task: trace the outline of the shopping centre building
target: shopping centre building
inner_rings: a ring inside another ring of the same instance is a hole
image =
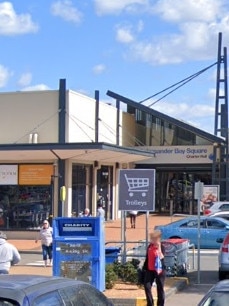
[[[114,104],[107,104],[100,101],[99,92],[95,90],[95,97],[91,98],[76,92],[66,89],[66,80],[60,79],[59,90],[23,92],[0,93],[0,125],[1,129],[0,140],[0,228],[20,230],[36,228],[43,219],[51,215],[58,216],[68,216],[77,215],[88,206],[95,216],[98,203],[102,203],[106,213],[106,219],[115,219],[119,217],[118,204],[119,187],[118,182],[119,169],[156,169],[156,211],[169,213],[178,212],[192,213],[196,211],[196,202],[194,198],[194,183],[200,180],[207,185],[211,185],[213,181],[212,175],[213,163],[219,156],[218,148],[224,145],[224,139],[211,134],[112,92],[108,91],[107,95],[114,99]],[[62,198],[60,191],[63,185],[66,189],[66,199]]]

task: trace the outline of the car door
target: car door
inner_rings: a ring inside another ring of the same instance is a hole
[[[226,226],[226,223],[223,222],[223,220],[212,218],[207,218],[206,221],[206,238],[207,248],[217,248],[217,250],[220,246],[220,244],[215,241],[220,238],[224,239],[226,235],[229,231]]]
[[[220,205],[219,209],[222,211],[228,211],[229,209],[229,203],[225,203],[221,205]]]
[[[195,219],[190,219],[180,225],[178,231],[180,237],[185,239],[189,239],[190,241],[190,243],[192,243],[196,246],[197,246],[198,238],[198,218],[193,218]],[[204,243],[203,234],[204,227],[204,223],[202,219],[200,221],[200,230],[202,234],[201,235],[201,245]]]

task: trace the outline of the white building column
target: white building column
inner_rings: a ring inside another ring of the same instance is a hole
[[[65,163],[65,178],[66,196],[66,200],[64,204],[64,216],[67,217],[71,217],[72,215],[72,161],[70,160],[66,160]]]

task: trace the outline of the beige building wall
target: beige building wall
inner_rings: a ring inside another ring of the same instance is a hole
[[[116,144],[116,120],[117,116],[116,109],[113,105],[105,104],[107,103],[100,102],[99,111],[99,119],[100,117],[99,126],[99,142],[104,142],[114,144]]]
[[[95,108],[96,104],[95,99],[89,97],[73,91],[68,91],[67,96],[67,104],[66,109],[68,110],[66,114],[66,142],[90,142],[95,141]],[[103,142],[115,144],[116,142],[116,109],[114,106],[101,102],[99,104],[99,142]]]
[[[38,142],[43,143],[58,142],[58,118],[59,114],[58,109],[58,97],[59,91],[38,91],[34,92],[24,92],[4,93],[0,93],[0,144],[25,143],[29,143],[31,133],[38,133]]]
[[[95,123],[95,100],[89,97],[79,93],[69,90],[71,91],[67,91],[66,108],[66,142],[89,142],[94,141],[95,137],[95,129],[94,131]]]
[[[120,145],[127,147],[134,146],[135,146],[136,128],[136,124],[135,119],[133,115],[128,113],[123,112],[120,114],[121,119],[120,138]]]

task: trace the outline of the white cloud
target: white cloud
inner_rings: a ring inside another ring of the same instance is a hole
[[[131,29],[132,28],[124,26],[126,27],[118,27],[116,31],[116,40],[119,42],[128,44],[129,43],[134,41],[134,37],[131,31]]]
[[[97,64],[99,65],[95,65],[93,68],[93,73],[99,75],[97,74],[101,74],[106,70],[106,66],[103,64]]]
[[[179,103],[161,102],[161,103],[154,105],[152,108],[179,120],[181,120],[192,125],[202,129],[211,132],[209,133],[213,133],[214,121],[214,114],[215,112],[214,103],[206,104],[197,104]]]
[[[161,34],[155,35],[154,28],[150,29],[145,28],[144,24],[141,19],[135,26],[118,26],[116,29],[116,41],[128,44],[127,54],[125,57],[155,65],[175,64],[187,61],[200,60],[210,60],[216,58],[217,50],[218,33],[223,31],[224,41],[229,41],[229,17],[226,7],[226,0],[187,0],[183,1],[179,0],[157,0],[153,1],[141,0],[95,0],[97,12],[101,14],[116,14],[124,11],[127,13],[133,12],[133,8],[140,8],[134,13],[139,14],[144,13],[152,16],[152,18],[158,18],[157,22],[163,24],[163,28],[169,29],[165,32],[157,32]],[[144,33],[144,40],[140,38],[140,33]],[[147,37],[149,29],[150,36]]]
[[[143,31],[144,27],[144,22],[141,20],[139,20],[137,26],[137,32],[139,33]]]
[[[183,1],[179,0],[159,0],[153,7],[153,12],[161,16],[165,20],[175,22],[203,21],[210,22],[216,19],[220,14],[222,10],[222,6],[223,2],[219,0],[218,1],[214,0],[187,0]]]
[[[149,2],[148,0],[94,0],[96,8],[96,10],[99,15],[112,14],[118,14],[122,12],[123,11],[133,12],[137,12],[140,6],[144,8],[146,6],[150,3]]]
[[[38,30],[38,25],[33,22],[30,15],[28,14],[19,14],[17,15],[13,7],[12,3],[8,2],[4,2],[0,3],[0,35],[15,35],[28,33],[35,32]]]
[[[213,116],[215,110],[213,105],[201,104],[195,104],[191,105],[187,103],[176,103],[162,102],[154,105],[153,108],[161,112],[166,113],[171,116],[173,117],[180,118],[187,118],[184,120],[190,119],[196,117],[206,117]]]
[[[10,77],[13,73],[11,72],[5,67],[1,65],[0,66],[0,86],[1,88],[5,86],[7,83]]]
[[[22,91],[39,91],[46,90],[50,90],[50,89],[47,85],[43,84],[36,84],[38,85],[29,86],[22,89]]]
[[[19,85],[22,86],[27,86],[31,83],[32,79],[32,74],[29,72],[22,74],[19,79],[18,82]]]
[[[66,21],[77,23],[80,23],[82,20],[83,14],[75,7],[73,5],[72,1],[68,0],[61,0],[54,2],[51,7],[51,13],[55,16],[57,16],[62,18]]]

